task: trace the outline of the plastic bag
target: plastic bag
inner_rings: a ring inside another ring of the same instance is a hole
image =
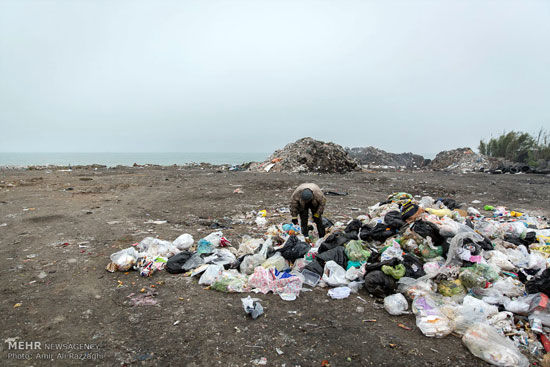
[[[265,268],[275,268],[280,271],[282,271],[288,268],[288,264],[284,257],[282,256],[280,252],[276,252],[275,255],[272,256],[260,265]]]
[[[510,277],[507,277],[503,279],[502,278],[493,283],[492,288],[499,292],[503,295],[511,297],[518,297],[524,295],[524,285],[518,280],[514,279]]]
[[[497,250],[492,250],[494,251],[489,251],[485,253],[486,258],[488,258],[488,264],[495,266],[503,270],[509,271],[514,269],[515,267],[509,260],[507,255]]]
[[[384,274],[381,270],[377,270],[368,273],[363,280],[365,281],[364,286],[367,291],[374,296],[381,298],[391,294],[395,291],[396,284],[393,278]]]
[[[441,281],[438,285],[438,292],[443,295],[449,297],[458,296],[462,296],[466,295],[466,290],[459,279],[454,280],[445,280]]]
[[[186,233],[181,235],[173,241],[173,245],[176,247],[180,250],[186,250],[192,247],[194,240],[191,234]]]
[[[259,302],[260,300],[256,298],[252,298],[249,296],[245,298],[241,298],[243,308],[246,313],[251,315],[252,319],[256,319],[258,317],[262,314],[263,314],[263,308],[261,304]]]
[[[194,269],[203,264],[204,264],[204,260],[199,253],[195,253],[183,264],[182,269],[185,272]]]
[[[489,317],[495,316],[498,312],[498,308],[474,297],[467,295],[464,299],[463,304],[458,307],[457,315],[454,321],[455,323],[455,332],[462,334],[471,326],[478,323],[485,323]]]
[[[255,268],[262,265],[262,263],[264,263],[266,259],[264,255],[260,253],[256,253],[258,254],[251,255],[247,255],[243,260],[240,265],[240,273],[248,275],[253,273]]]
[[[406,269],[404,265],[402,264],[397,264],[397,265],[393,267],[386,265],[381,266],[381,271],[385,274],[391,276],[395,279],[398,280],[405,275]]]
[[[350,288],[346,286],[342,286],[342,287],[333,288],[329,290],[327,294],[333,299],[344,299],[350,296],[351,290]]]
[[[187,251],[183,251],[169,258],[167,262],[165,267],[167,272],[172,274],[176,274],[185,272],[184,268],[184,264],[191,258],[192,254],[191,252]]]
[[[225,248],[217,248],[213,250],[213,254],[204,258],[204,262],[212,264],[221,265],[233,264],[237,260],[235,256],[229,249]]]
[[[363,248],[363,242],[360,240],[354,240],[345,244],[345,252],[349,260],[354,261],[367,261],[371,254],[371,252]]]
[[[348,284],[350,282],[346,278],[346,271],[339,265],[334,261],[331,260],[325,263],[324,271],[321,279],[329,285],[334,287],[341,286]]]
[[[254,238],[249,237],[251,236],[245,235],[242,240],[240,244],[237,252],[237,256],[240,257],[247,254],[252,254],[264,243],[264,239]]]
[[[140,252],[144,253],[145,256],[149,258],[154,258],[160,256],[169,258],[176,254],[180,252],[180,250],[170,242],[151,237],[145,237],[136,247]]]
[[[489,363],[497,366],[516,367],[528,367],[529,363],[528,359],[522,355],[513,342],[499,334],[495,328],[486,324],[476,324],[467,329],[462,339],[463,343],[473,355]]]
[[[282,256],[286,259],[290,261],[294,261],[297,259],[301,258],[308,253],[311,248],[311,246],[305,242],[299,240],[296,236],[293,235],[288,238],[283,247],[280,251]]]
[[[110,255],[110,260],[116,265],[114,270],[123,271],[128,271],[136,264],[137,260],[140,255],[133,246],[125,249],[121,250]]]
[[[201,285],[210,285],[216,281],[222,275],[223,271],[223,266],[217,265],[209,265],[205,272],[202,275],[198,283]]]
[[[380,261],[384,261],[389,260],[393,258],[396,258],[400,260],[403,260],[402,254],[403,252],[399,243],[393,239],[392,238],[391,245],[391,246],[387,248],[386,249],[381,255]]]
[[[423,334],[429,337],[443,337],[451,333],[453,329],[450,321],[440,310],[433,299],[426,295],[419,295],[413,299],[412,308],[413,312],[416,316],[416,323]]]
[[[346,270],[346,279],[353,281],[357,279],[363,275],[363,273],[361,270],[361,269],[354,267],[350,267],[350,268]]]
[[[392,315],[398,315],[407,314],[408,304],[407,300],[405,298],[401,293],[397,293],[384,298],[384,307],[387,312]]]

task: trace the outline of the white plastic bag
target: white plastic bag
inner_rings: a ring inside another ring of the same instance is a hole
[[[323,281],[329,285],[335,287],[347,285],[349,282],[346,278],[346,271],[339,265],[334,261],[331,260],[325,263],[324,272],[322,278]]]
[[[491,250],[493,251],[489,251],[485,252],[486,259],[487,257],[488,259],[488,264],[492,265],[506,271],[510,271],[514,269],[516,267],[509,260],[507,255],[497,250]]]
[[[486,324],[476,324],[467,329],[462,339],[463,343],[473,355],[493,365],[507,367],[528,367],[529,363],[528,359],[522,355],[513,342],[507,338],[499,334],[495,328]]]
[[[401,293],[397,293],[384,298],[384,307],[387,312],[392,315],[398,315],[407,314],[408,304],[407,300],[405,298]]]
[[[173,241],[173,245],[176,247],[180,250],[186,250],[193,246],[194,241],[193,236],[187,233],[184,233],[177,238]]]
[[[262,265],[262,263],[267,259],[260,253],[256,253],[258,254],[250,255],[246,256],[243,260],[240,265],[240,272],[243,274],[249,275],[253,273],[255,268]]]
[[[403,252],[399,243],[393,239],[391,241],[390,247],[389,247],[381,254],[380,261],[385,261],[389,260],[393,258],[396,258],[400,260],[403,260],[402,254]]]
[[[440,310],[432,298],[427,295],[419,295],[414,298],[412,305],[412,309],[416,317],[416,323],[423,334],[429,337],[443,337],[451,333],[453,329],[450,321]]]
[[[280,252],[276,252],[274,255],[269,258],[264,262],[263,262],[261,266],[267,269],[268,268],[274,268],[278,270],[278,271],[282,271],[288,268],[288,263],[281,254]]]
[[[243,236],[242,241],[239,246],[237,253],[237,257],[241,257],[243,255],[249,254],[253,254],[264,242],[264,240],[259,238],[251,238],[250,236],[247,235]]]
[[[146,237],[136,246],[139,251],[149,258],[154,258],[160,256],[169,258],[181,251],[169,241],[161,240],[157,238],[150,237]]]
[[[342,286],[344,287],[341,287],[333,288],[328,291],[328,295],[333,299],[343,299],[348,298],[351,292],[351,289],[348,287]]]
[[[203,239],[209,242],[215,247],[219,247],[221,240],[221,239],[223,236],[223,232],[219,231],[211,233],[205,237]]]
[[[135,265],[137,260],[140,255],[133,246],[128,248],[124,249],[110,255],[110,259],[116,266],[116,270],[121,271],[126,271],[131,269],[133,265]]]
[[[205,272],[202,275],[198,283],[201,285],[210,285],[215,282],[218,278],[220,278],[223,273],[223,266],[219,265],[209,265]]]

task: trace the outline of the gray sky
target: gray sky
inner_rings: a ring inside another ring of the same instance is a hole
[[[392,152],[430,153],[466,146],[477,148],[479,141],[512,129],[533,132],[550,125],[550,1],[505,0],[443,1],[302,1],[296,0],[200,1],[54,1],[0,0],[0,151],[120,151],[211,151],[270,152],[305,135],[347,146],[374,146]]]

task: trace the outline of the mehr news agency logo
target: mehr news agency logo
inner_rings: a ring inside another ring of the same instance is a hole
[[[4,341],[4,351],[8,353],[4,356],[8,359],[23,360],[99,360],[104,358],[105,354],[101,352],[101,348],[98,344],[82,343],[47,343],[39,341],[18,341],[17,338],[9,338]]]

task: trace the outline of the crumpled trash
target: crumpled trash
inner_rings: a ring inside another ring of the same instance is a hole
[[[179,249],[180,250],[187,250],[192,247],[192,246],[194,242],[193,236],[187,233],[184,233],[177,238],[173,241],[173,245]]]
[[[287,240],[284,245],[284,246],[280,251],[281,254],[286,260],[293,261],[306,255],[311,248],[307,243],[299,240],[297,236],[291,235]]]
[[[261,301],[258,299],[249,296],[245,298],[241,298],[242,303],[244,310],[246,313],[251,315],[252,319],[255,319],[259,317],[259,316],[263,314],[263,308],[259,301]]]
[[[371,254],[371,252],[363,247],[363,242],[360,240],[353,240],[345,244],[345,252],[347,256],[350,261],[356,261],[360,262],[363,261],[367,261]]]
[[[127,271],[131,269],[136,263],[140,255],[133,246],[119,251],[110,255],[110,258],[114,266],[106,269],[112,272],[117,271]]]
[[[255,269],[253,274],[248,279],[248,285],[253,289],[265,294],[271,291],[276,294],[278,294],[285,300],[293,300],[298,296],[302,287],[303,278],[287,272],[278,272],[275,268],[266,269],[258,265]]]
[[[201,285],[210,285],[215,282],[218,278],[222,276],[223,272],[223,266],[217,265],[209,265],[205,272],[204,272],[200,278],[198,283]]]
[[[433,299],[427,295],[420,295],[415,297],[412,304],[412,308],[413,312],[416,316],[416,323],[423,334],[429,337],[435,337],[439,338],[450,334],[453,330],[451,322],[441,311]]]
[[[499,334],[495,328],[489,325],[483,323],[474,325],[467,329],[462,338],[464,344],[472,354],[481,359],[496,366],[519,367],[528,367],[529,363],[528,359],[522,355],[513,342]]]
[[[346,277],[346,271],[339,265],[335,262],[331,260],[325,263],[324,274],[323,272],[322,280],[331,286],[335,287],[345,285],[349,283],[348,279]]]
[[[188,270],[184,270],[184,266],[187,262],[193,255],[190,251],[183,251],[169,258],[166,264],[166,271],[172,274],[184,273]]]
[[[374,296],[381,298],[388,295],[392,294],[396,288],[396,284],[393,278],[384,274],[381,270],[377,270],[369,273],[365,276],[364,281],[365,281],[364,286],[367,291]]]
[[[400,315],[409,313],[407,311],[408,307],[408,303],[404,296],[400,292],[395,294],[391,295],[384,298],[384,307],[387,312],[392,315]]]
[[[344,299],[350,296],[351,290],[350,288],[346,286],[341,286],[343,287],[338,287],[330,289],[327,294],[333,299]]]

